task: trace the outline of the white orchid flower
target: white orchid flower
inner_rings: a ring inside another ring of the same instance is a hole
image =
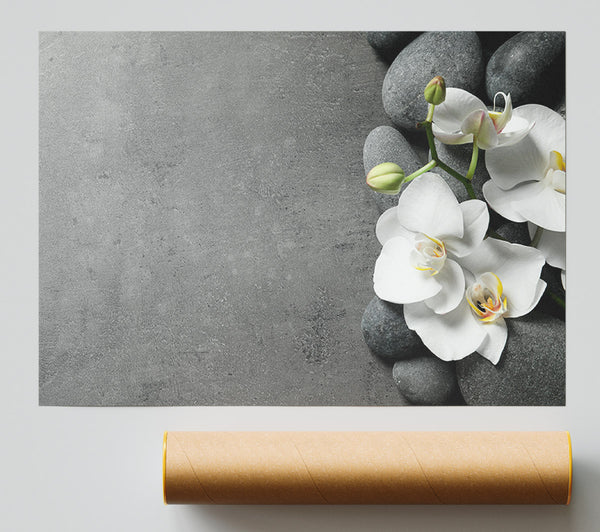
[[[535,121],[536,126],[519,144],[500,148],[486,153],[485,164],[492,180],[483,185],[483,195],[493,209],[506,218],[518,222],[528,221],[544,229],[556,232],[565,232],[566,182],[565,145],[565,120],[556,112],[542,105],[528,104],[515,109],[513,115],[523,120]]]
[[[562,270],[566,270],[566,232],[546,231],[543,232],[539,241],[535,246],[544,255],[546,262],[550,265]],[[530,237],[533,238],[537,230],[537,226],[529,222],[528,227]]]
[[[557,232],[545,230],[542,234],[535,247],[543,254],[547,263],[551,266],[561,269],[561,282],[564,289],[566,289],[566,232]],[[528,222],[528,228],[531,239],[535,234],[538,228],[533,224]]]
[[[393,303],[404,304],[419,302],[434,313],[444,314],[457,307],[463,298],[465,289],[465,276],[461,267],[455,260],[469,254],[482,242],[489,224],[489,213],[485,202],[478,200],[469,200],[459,204],[449,187],[438,174],[426,173],[412,181],[400,196],[398,206],[389,209],[382,214],[377,223],[376,234],[383,247],[375,266],[374,277],[374,290],[379,298]]]
[[[455,309],[445,314],[437,314],[423,302],[404,305],[404,317],[409,328],[416,331],[425,345],[437,356],[445,361],[459,360],[476,351],[495,365],[499,360],[507,340],[508,332],[505,319],[523,316],[536,306],[547,284],[539,278],[545,259],[537,249],[487,237],[470,255],[458,259],[465,272],[467,286],[460,303]]]
[[[471,143],[475,140],[479,149],[490,150],[503,146],[507,146],[517,143],[527,135],[533,126],[534,122],[513,114],[511,96],[498,92],[494,98],[494,109],[489,111],[483,101],[463,89],[453,88],[447,88],[445,101],[434,109],[432,130],[436,138],[446,144],[462,144]],[[501,95],[504,99],[504,108],[502,112],[496,110],[496,98]]]

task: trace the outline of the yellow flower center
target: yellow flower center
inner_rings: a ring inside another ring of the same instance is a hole
[[[563,155],[559,152],[554,150],[550,152],[550,161],[549,165],[551,169],[557,170],[566,171],[566,166]]]
[[[447,254],[444,243],[439,239],[423,234],[419,234],[416,238],[410,257],[411,263],[417,270],[424,271],[430,271],[431,275],[436,275],[443,267],[445,263]]]
[[[556,191],[565,195],[566,189],[566,166],[563,155],[557,151],[551,151],[549,157],[549,162],[545,173],[544,180],[548,186],[550,186]]]
[[[506,297],[502,298],[503,290],[502,284],[498,276],[491,272],[486,272],[477,278],[475,282],[467,288],[465,296],[475,316],[481,321],[487,323],[493,322],[500,318],[507,310],[507,301]]]

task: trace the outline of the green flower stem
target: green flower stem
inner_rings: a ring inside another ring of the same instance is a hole
[[[419,169],[408,176],[404,178],[403,183],[406,183],[411,181],[417,177],[430,170],[436,166],[437,162],[433,160],[428,163]]]
[[[437,160],[437,165],[442,169],[457,179],[464,185],[470,198],[472,199],[476,199],[476,197],[471,181],[463,176],[453,169],[441,161]]]
[[[472,180],[477,166],[478,158],[478,154],[479,150],[476,137],[473,137],[473,148],[471,160],[469,168],[467,173],[466,178],[471,181]]]
[[[437,152],[435,145],[434,138],[431,125],[431,121],[425,122],[425,126],[427,137],[429,147],[431,154],[432,159],[439,162]]]
[[[536,247],[539,243],[543,234],[544,229],[542,227],[538,226],[530,244],[532,247]]]
[[[435,105],[431,104],[429,104],[428,109],[428,113],[425,121],[431,123],[433,119],[433,116]]]
[[[459,180],[465,187],[470,198],[473,199],[477,199],[470,179],[468,179],[444,163],[439,159],[435,145],[434,138],[432,130],[431,121],[426,121],[425,126],[431,157],[438,167],[442,169],[452,176]],[[477,163],[477,156],[475,156],[475,167]],[[434,106],[430,105],[430,109]]]

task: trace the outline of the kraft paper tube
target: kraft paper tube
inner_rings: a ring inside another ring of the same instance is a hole
[[[169,432],[164,435],[163,474],[165,503],[220,504],[568,504],[570,500],[572,470],[570,435],[566,432]]]

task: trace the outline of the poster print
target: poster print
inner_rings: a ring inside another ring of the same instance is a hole
[[[564,32],[170,33],[40,33],[40,367],[39,400],[41,405],[563,405],[565,401],[565,206],[566,192]]]

